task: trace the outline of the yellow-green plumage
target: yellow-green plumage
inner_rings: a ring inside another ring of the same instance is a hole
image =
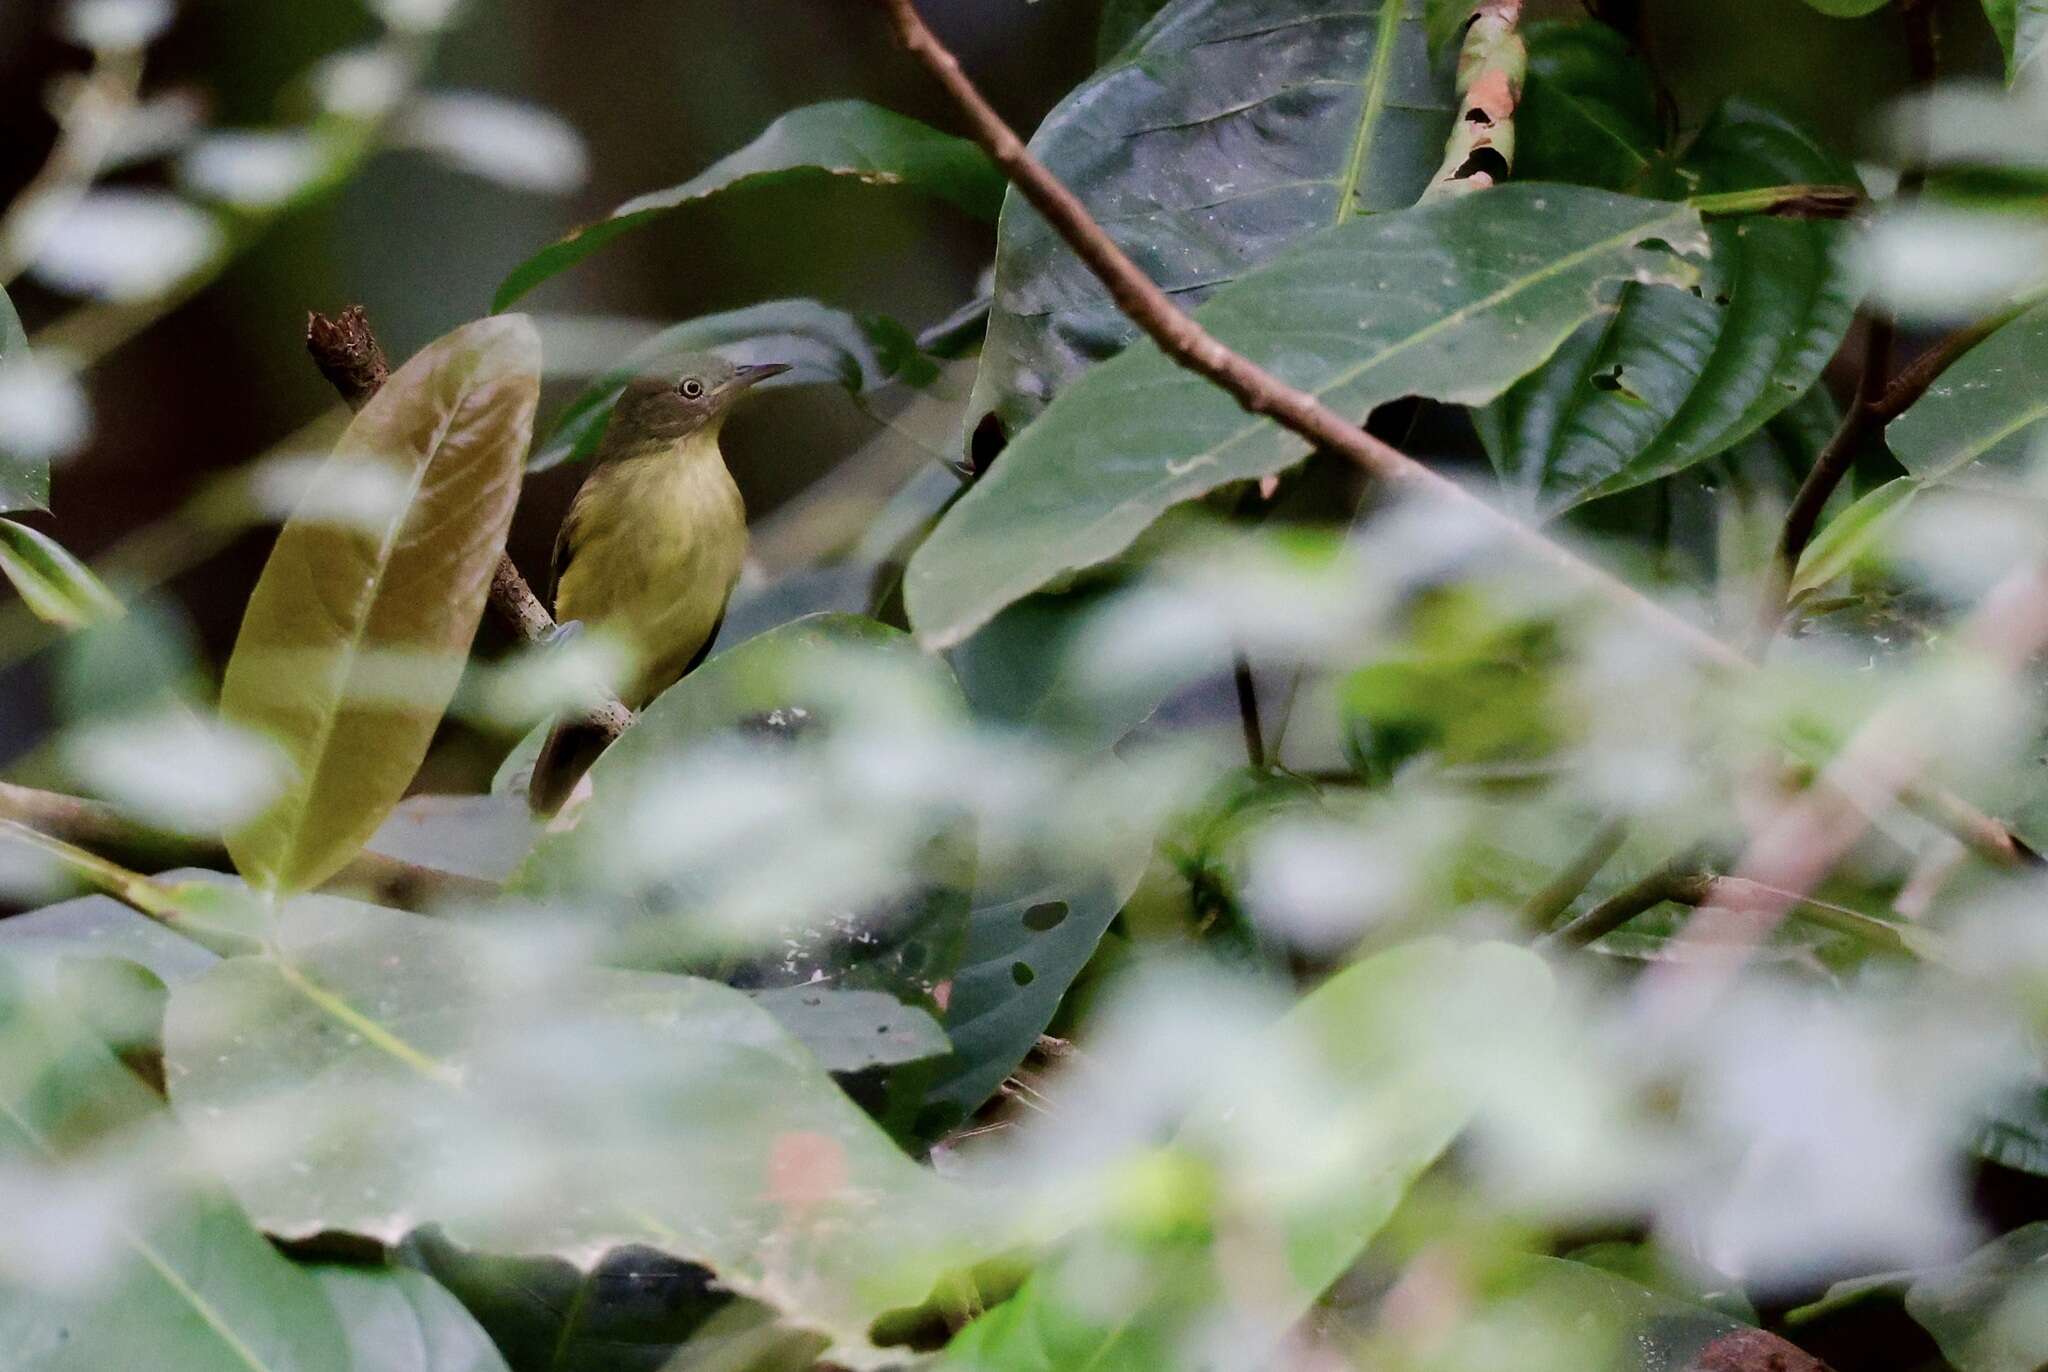
[[[744,562],[747,543],[746,514],[740,493],[726,467],[718,441],[730,406],[746,388],[787,368],[772,365],[737,367],[721,358],[706,355],[683,360],[680,380],[640,378],[628,384],[557,538],[554,557],[554,615],[560,624],[576,623],[627,647],[634,656],[632,673],[619,687],[623,703],[639,709],[695,666],[711,645]],[[604,735],[587,724],[570,721],[553,728],[535,763],[528,799],[538,812],[556,810],[603,746]]]
[[[578,492],[563,529],[562,567],[554,601],[558,622],[575,622],[632,648],[636,671],[621,687],[621,700],[637,710],[682,675],[712,638],[743,565],[747,544],[746,514],[740,493],[724,464],[716,423],[671,445],[661,445],[643,455],[618,458],[594,472]]]

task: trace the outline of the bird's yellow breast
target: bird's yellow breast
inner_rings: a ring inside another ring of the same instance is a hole
[[[569,544],[556,593],[556,617],[563,622],[574,620],[627,644],[635,652],[637,672],[620,690],[623,701],[636,709],[678,679],[715,631],[743,564],[748,540],[743,500],[722,459],[715,430],[704,430],[652,455],[619,459],[596,469],[578,492],[569,515]]]

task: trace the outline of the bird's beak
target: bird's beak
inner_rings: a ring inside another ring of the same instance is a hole
[[[736,374],[730,388],[735,393],[744,391],[768,379],[792,371],[792,365],[779,363],[741,365],[735,369]]]

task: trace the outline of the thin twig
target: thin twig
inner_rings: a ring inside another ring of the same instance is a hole
[[[1594,943],[1656,906],[1668,902],[1696,905],[1705,899],[1713,881],[1711,875],[1694,869],[1689,860],[1678,858],[1619,891],[1541,941],[1544,946],[1583,947]]]
[[[1630,829],[1630,823],[1624,818],[1613,818],[1604,822],[1576,858],[1526,901],[1523,908],[1523,926],[1537,935],[1548,931],[1559,916],[1564,913],[1626,842]]]
[[[1650,625],[1715,670],[1735,674],[1754,666],[1745,655],[1621,581],[1345,418],[1312,395],[1288,385],[1219,341],[1161,290],[1109,237],[1078,198],[1034,157],[964,73],[956,57],[929,31],[911,0],[876,0],[886,13],[900,45],[931,72],[965,114],[976,141],[1102,283],[1122,313],[1145,332],[1171,360],[1226,390],[1248,413],[1268,417],[1315,446],[1342,455],[1376,478],[1425,494],[1475,516],[1527,554]],[[1939,793],[1930,798],[1959,836],[1991,861],[2010,866],[2027,860],[2033,852],[2003,826],[1954,797]]]
[[[1248,765],[1255,770],[1263,770],[1267,763],[1256,684],[1249,659],[1242,650],[1233,653],[1233,675]]]
[[[353,412],[362,410],[391,374],[388,359],[359,304],[332,318],[315,313],[309,314],[306,343],[310,356]],[[492,576],[487,602],[500,619],[526,642],[544,643],[556,628],[553,619],[508,554],[501,554]],[[634,713],[609,694],[589,708],[585,720],[613,741],[633,723]]]

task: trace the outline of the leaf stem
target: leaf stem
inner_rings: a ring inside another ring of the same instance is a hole
[[[1523,922],[1525,927],[1538,934],[1548,931],[1559,916],[1564,913],[1626,842],[1631,826],[1625,818],[1615,817],[1605,821],[1578,855],[1526,901],[1523,907]]]

